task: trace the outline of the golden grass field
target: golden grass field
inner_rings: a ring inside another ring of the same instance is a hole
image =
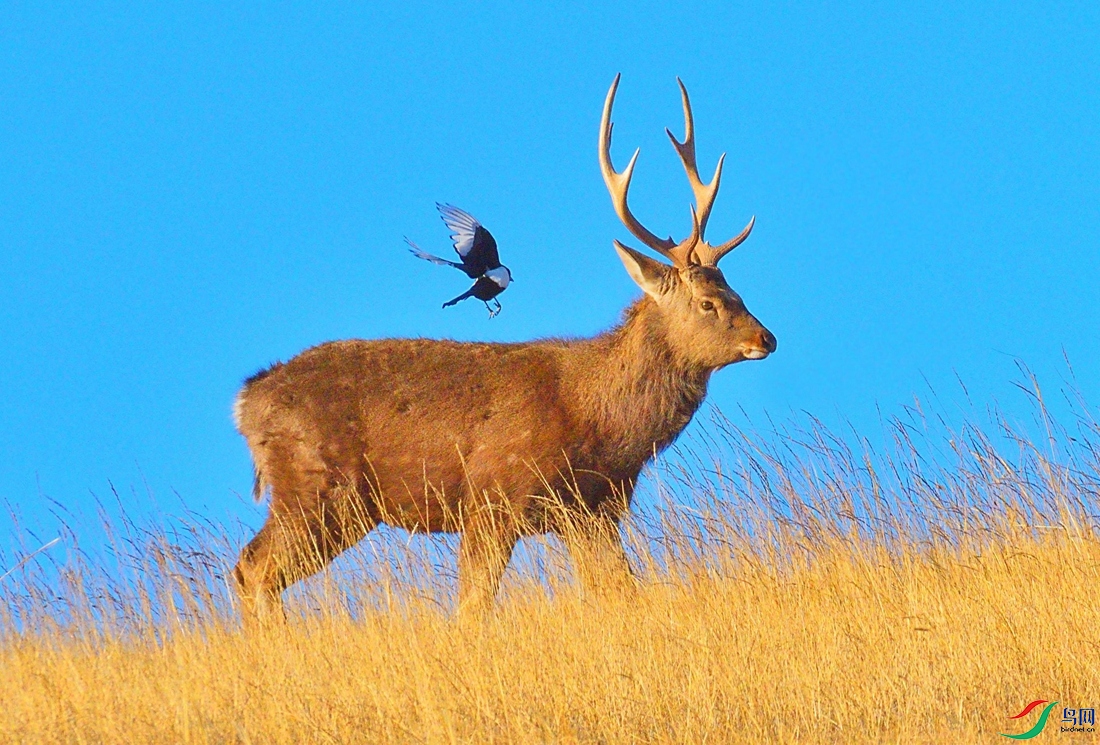
[[[1059,732],[1062,709],[1100,706],[1100,546],[1095,525],[1100,427],[1087,417],[1057,428],[1041,409],[1028,438],[995,416],[986,429],[929,424],[918,414],[892,424],[886,445],[853,447],[815,424],[795,432],[748,433],[717,416],[675,463],[658,468],[656,492],[626,529],[639,579],[636,590],[591,597],[574,588],[557,542],[532,540],[511,569],[496,612],[482,624],[459,625],[452,617],[452,584],[446,546],[394,532],[372,538],[328,576],[292,594],[288,626],[247,636],[238,630],[224,575],[237,545],[187,523],[119,535],[109,558],[74,555],[55,567],[31,561],[2,583],[7,608],[0,651],[0,740],[32,743],[655,742],[989,743],[1035,725],[1038,711],[1016,721],[1007,718],[1037,698],[1060,702],[1036,741],[1093,741],[1095,734]]]

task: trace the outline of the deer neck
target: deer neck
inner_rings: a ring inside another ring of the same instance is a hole
[[[627,309],[621,325],[593,339],[592,353],[587,379],[581,387],[589,392],[585,415],[590,421],[590,431],[594,438],[593,447],[606,455],[614,453],[621,467],[636,473],[649,458],[669,445],[687,425],[704,399],[712,370],[692,363],[678,354],[669,342],[667,325],[655,303],[646,296]]]

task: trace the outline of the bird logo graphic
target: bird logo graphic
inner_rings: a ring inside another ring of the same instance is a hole
[[[405,241],[409,244],[411,252],[417,257],[435,264],[457,268],[476,281],[468,291],[443,304],[444,309],[470,297],[484,301],[492,319],[502,310],[497,296],[503,292],[512,281],[511,271],[500,263],[496,241],[490,233],[472,215],[452,205],[436,203],[437,208],[444,222],[451,231],[455,250],[462,261],[454,262],[425,252],[406,236]]]
[[[999,733],[1004,737],[1019,740],[1032,739],[1042,732],[1046,725],[1051,711],[1059,702],[1049,702],[1046,700],[1035,700],[1030,703],[1017,715],[1010,717],[1012,719],[1018,719],[1024,717],[1037,707],[1043,704],[1047,704],[1040,715],[1035,725],[1030,729],[1025,732],[1017,734]]]

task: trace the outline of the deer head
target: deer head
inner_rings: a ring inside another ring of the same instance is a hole
[[[617,241],[614,245],[630,276],[655,303],[663,319],[669,344],[684,360],[708,368],[716,368],[747,359],[762,359],[776,349],[776,338],[749,313],[740,297],[730,288],[716,264],[748,237],[754,225],[753,217],[740,234],[717,247],[705,241],[704,236],[711,209],[719,188],[725,154],[720,157],[710,184],[703,184],[697,169],[692,109],[686,89],[678,77],[685,119],[685,139],[680,143],[670,130],[666,131],[683,164],[695,198],[695,205],[691,207],[692,230],[689,236],[678,243],[671,238],[661,239],[642,225],[632,214],[627,203],[628,190],[640,149],[636,151],[622,173],[615,171],[610,154],[612,130],[611,113],[620,76],[616,75],[607,95],[601,121],[599,144],[599,159],[603,177],[619,219],[638,240],[670,261],[671,265],[651,258]]]

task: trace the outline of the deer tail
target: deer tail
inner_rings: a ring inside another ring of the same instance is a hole
[[[270,487],[270,483],[263,472],[259,467],[254,465],[254,483],[252,493],[254,501],[258,503],[262,501],[265,495]]]

